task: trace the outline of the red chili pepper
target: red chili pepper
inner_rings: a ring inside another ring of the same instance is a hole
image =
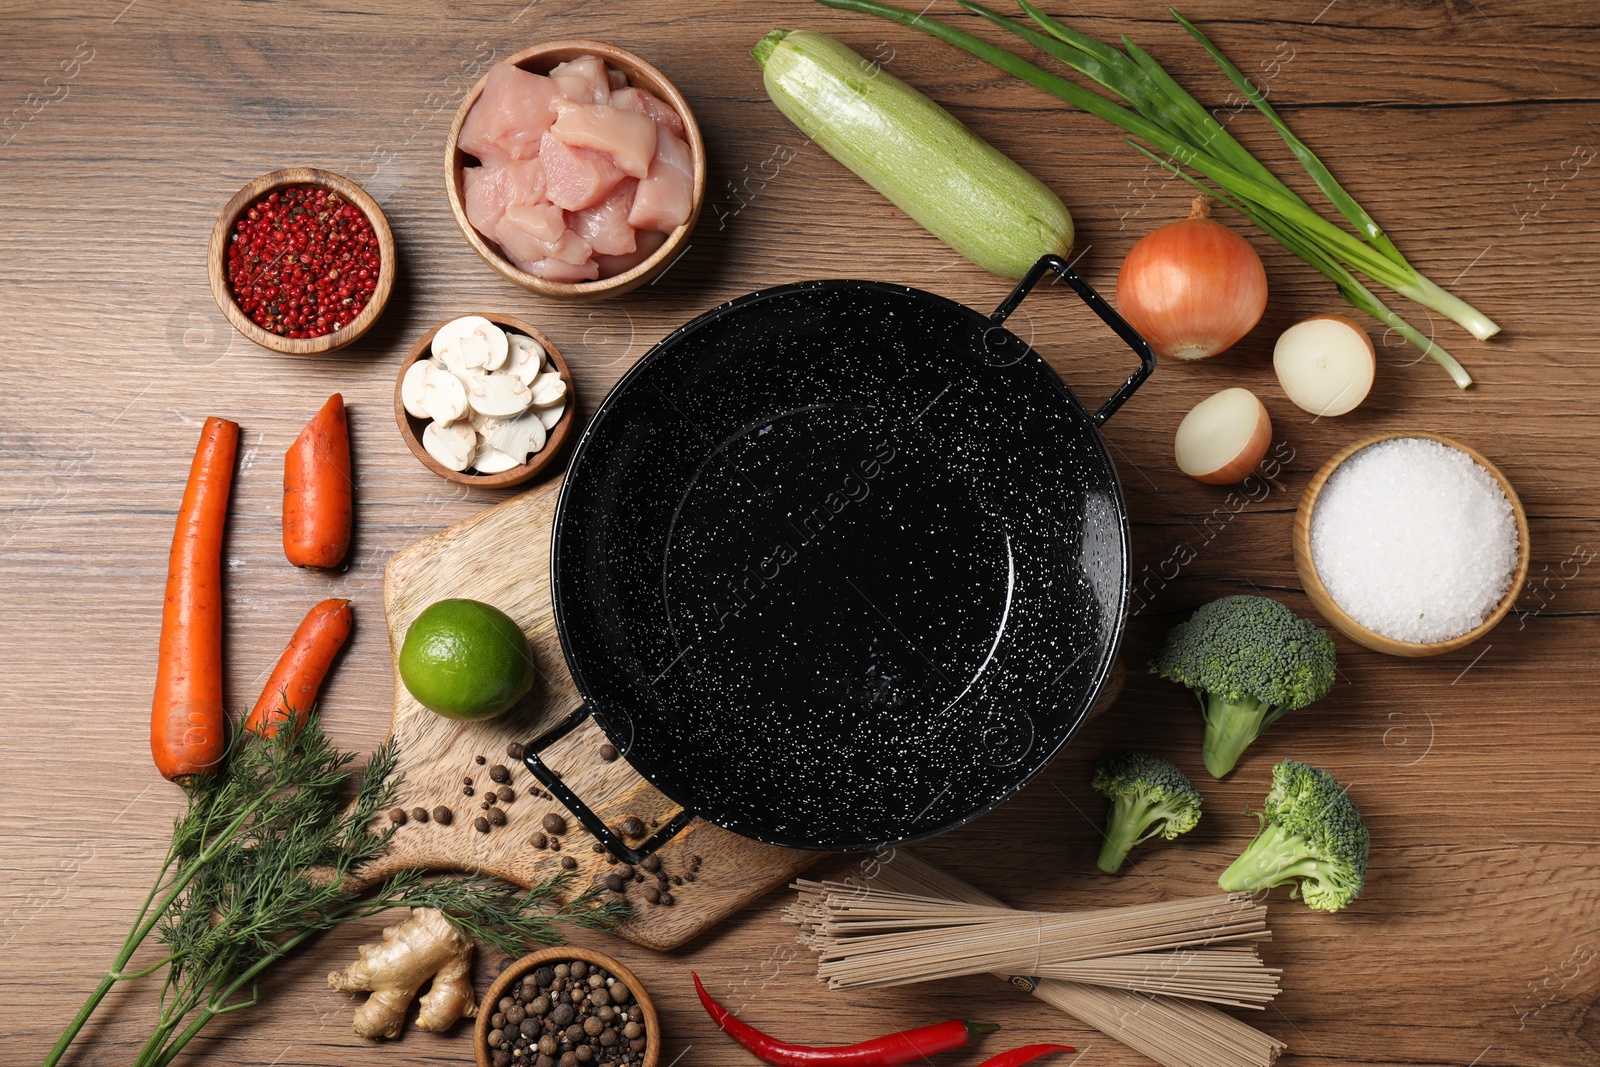
[[[695,988],[703,1005],[722,1030],[762,1061],[780,1067],[893,1067],[965,1045],[970,1037],[998,1029],[998,1024],[969,1023],[956,1019],[851,1045],[827,1047],[800,1046],[778,1041],[733,1016],[707,992],[697,975],[692,973]]]
[[[1055,1052],[1075,1052],[1075,1047],[1052,1044],[1035,1044],[1017,1048],[997,1055],[981,1064],[980,1067],[1018,1067]]]

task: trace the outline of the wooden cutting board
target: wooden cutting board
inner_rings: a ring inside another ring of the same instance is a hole
[[[407,627],[424,608],[441,598],[466,597],[490,603],[515,619],[528,636],[540,680],[530,701],[500,718],[478,723],[450,721],[423,708],[396,678],[391,735],[399,741],[400,802],[405,808],[447,806],[454,812],[451,824],[408,822],[396,832],[391,850],[365,873],[372,880],[402,869],[484,871],[527,887],[557,872],[564,856],[578,861],[576,889],[618,869],[591,848],[596,842],[557,801],[536,793],[538,781],[506,752],[508,743],[531,741],[583,703],[565,666],[552,614],[548,562],[558,483],[529,491],[397,552],[385,569],[384,598],[392,653],[397,657]],[[767,846],[696,819],[658,852],[663,872],[685,878],[696,857],[695,881],[671,886],[672,906],[646,904],[636,882],[627,890],[633,911],[616,932],[641,946],[662,950],[679,946],[746,904],[787,881],[824,854]],[[543,752],[569,786],[612,827],[629,815],[665,823],[678,809],[622,760],[604,762],[599,751],[607,739],[591,719]],[[515,800],[502,806],[508,821],[485,834],[473,827],[495,765],[509,769]],[[529,840],[552,811],[568,823],[559,852],[533,846]],[[474,796],[463,795],[466,778],[473,779]]]
[[[530,700],[502,717],[485,722],[457,722],[431,713],[415,700],[396,676],[391,734],[399,743],[399,804],[407,809],[449,807],[453,816],[449,825],[411,820],[397,830],[391,851],[364,872],[369,882],[404,869],[483,871],[527,887],[557,872],[564,856],[577,860],[577,890],[619,868],[594,849],[595,840],[507,751],[508,744],[538,738],[583,703],[567,670],[552,615],[548,563],[558,483],[531,490],[404,549],[393,557],[385,570],[384,599],[392,653],[396,658],[407,627],[424,608],[442,598],[466,597],[492,604],[514,618],[526,632],[541,679]],[[633,911],[616,932],[639,945],[660,950],[677,947],[794,876],[825,855],[761,844],[697,819],[657,852],[663,872],[685,881],[670,886],[672,905],[651,905],[642,898],[646,884],[630,883],[627,893]],[[622,760],[602,760],[603,733],[592,719],[543,751],[544,757],[568,785],[613,827],[629,815],[664,824],[678,809]],[[516,799],[501,806],[508,821],[482,834],[473,825],[496,765],[507,768]],[[568,823],[558,851],[537,847],[530,840],[552,811]],[[1104,710],[1121,690],[1120,665],[1095,710]],[[475,795],[463,794],[469,778]]]

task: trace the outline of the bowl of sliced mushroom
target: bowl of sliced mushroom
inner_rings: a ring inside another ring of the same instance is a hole
[[[400,432],[413,454],[434,473],[457,484],[494,488],[518,485],[535,478],[558,457],[573,422],[573,384],[569,367],[544,333],[516,317],[489,313],[459,316],[440,323],[421,337],[404,358],[396,384],[395,409]]]

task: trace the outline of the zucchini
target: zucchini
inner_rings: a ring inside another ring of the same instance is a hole
[[[773,29],[751,52],[762,69],[767,93],[779,110],[813,141],[954,250],[983,269],[1013,280],[1021,278],[1043,254],[1066,255],[1074,238],[1071,215],[1060,199],[1036,178],[978,136],[931,99],[831,37],[816,32]]]

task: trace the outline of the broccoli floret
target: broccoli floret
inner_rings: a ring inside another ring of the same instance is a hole
[[[1114,752],[1096,763],[1092,787],[1112,801],[1103,844],[1097,866],[1106,873],[1117,873],[1132,847],[1156,835],[1169,840],[1192,829],[1201,817],[1202,799],[1183,772],[1169,761],[1145,753],[1133,752]]]
[[[1301,897],[1312,909],[1333,912],[1354,901],[1363,889],[1369,849],[1369,836],[1359,809],[1329,772],[1288,758],[1273,767],[1273,787],[1263,802],[1265,823],[1257,837],[1219,878],[1219,886],[1227,891],[1254,892],[1291,881],[1298,882],[1290,895]]]
[[[1326,695],[1335,679],[1336,653],[1332,639],[1315,624],[1300,618],[1279,602],[1260,596],[1234,595],[1203,605],[1185,622],[1173,627],[1152,659],[1151,672],[1189,687],[1199,700],[1206,724],[1203,752],[1206,768],[1218,779],[1231,772],[1245,748],[1287,711],[1301,709]]]

